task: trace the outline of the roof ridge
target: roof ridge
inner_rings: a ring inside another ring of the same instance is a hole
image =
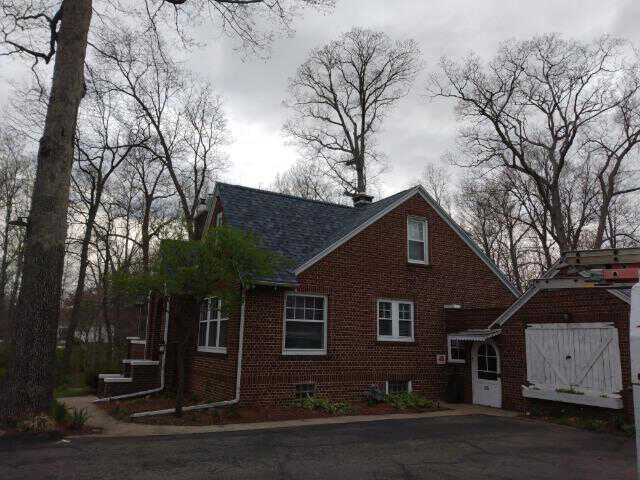
[[[347,205],[326,201],[314,199],[305,198],[300,196],[278,192],[261,188],[252,187],[224,182],[215,182],[218,184],[225,185],[268,194],[304,201],[333,206],[349,209],[353,209],[354,207]]]
[[[268,190],[263,188],[259,188],[225,182],[217,181],[216,184],[219,184],[263,193],[309,202],[339,207],[353,210],[355,207],[338,203],[314,199],[311,199],[295,195]],[[418,186],[413,186],[395,193],[379,199],[369,204],[372,205],[409,191],[416,188]]]

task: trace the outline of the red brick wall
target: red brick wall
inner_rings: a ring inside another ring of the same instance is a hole
[[[125,358],[132,359],[144,359],[145,353],[145,344],[133,343],[128,339],[127,352],[127,357]]]
[[[197,342],[198,320],[197,313],[192,319],[196,335],[193,336],[190,356],[188,360],[188,375],[187,390],[200,400],[208,402],[227,400],[234,398],[235,394],[236,370],[239,328],[239,310],[229,315],[227,327],[227,353],[197,352]]]
[[[504,324],[502,333],[498,338],[502,364],[503,408],[525,411],[533,401],[523,398],[520,387],[527,384],[526,376],[525,326],[532,323],[566,323],[613,322],[618,330],[620,348],[623,385],[623,399],[627,415],[632,415],[633,407],[630,386],[629,328],[628,330],[629,305],[603,289],[581,289],[545,290],[538,293],[511,318]],[[569,314],[568,320],[563,314]]]
[[[323,294],[328,296],[328,332],[327,355],[316,357],[291,357],[282,355],[284,290],[267,287],[256,288],[247,298],[244,364],[242,382],[242,402],[264,404],[289,401],[294,397],[295,385],[301,383],[314,383],[318,394],[337,400],[361,398],[368,385],[392,379],[412,380],[414,389],[430,397],[442,397],[448,366],[436,366],[436,354],[446,354],[446,333],[443,305],[456,303],[468,308],[505,308],[513,302],[514,297],[482,261],[420,197],[416,196],[367,228],[299,276],[299,292]],[[415,318],[415,343],[377,342],[376,303],[379,298],[407,299],[414,302]],[[430,266],[408,265],[406,255],[406,221],[408,215],[427,217],[429,228]]]

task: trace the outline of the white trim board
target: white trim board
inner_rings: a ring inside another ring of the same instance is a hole
[[[355,228],[351,231],[296,268],[293,274],[298,275],[339,247],[390,212],[417,194],[419,194],[429,205],[445,222],[464,242],[490,269],[501,281],[514,296],[518,297],[522,294],[517,289],[506,277],[495,264],[478,246],[467,234],[437,203],[426,191],[422,186],[416,186],[387,207]]]
[[[631,303],[631,297],[626,295],[619,290],[617,289],[608,289],[607,291],[621,300],[630,305]]]
[[[546,285],[542,282],[538,282],[532,287],[493,322],[486,328],[490,329],[503,326],[506,321],[508,320],[537,293],[544,290],[552,290],[558,288],[552,288]],[[607,292],[613,295],[628,304],[630,304],[630,299],[616,289],[607,289]],[[576,289],[583,288],[595,288],[593,287],[582,286],[584,287],[572,287]]]
[[[139,359],[123,359],[122,362],[123,364],[138,365],[158,365],[159,361],[155,360]]]
[[[613,394],[596,396],[587,394],[583,392],[576,394],[565,392],[559,392],[555,390],[544,389],[533,386],[529,387],[522,385],[522,395],[526,398],[532,398],[566,403],[577,404],[613,409],[623,409],[623,399],[618,395]]]
[[[105,377],[107,378],[103,378],[103,382],[106,383],[130,383],[133,381],[132,377]]]

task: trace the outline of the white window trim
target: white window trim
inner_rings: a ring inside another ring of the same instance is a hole
[[[328,312],[328,297],[325,295],[290,292],[286,294],[284,299],[282,331],[282,355],[326,355],[327,353]],[[286,349],[286,321],[287,323],[286,312],[287,298],[291,296],[299,297],[324,298],[324,318],[322,321],[318,320],[294,320],[296,321],[314,323],[323,323],[324,327],[323,331],[324,335],[323,340],[323,349]]]
[[[207,353],[220,353],[227,354],[227,347],[222,347],[220,346],[214,347],[206,345],[203,346],[197,345],[197,351]],[[207,332],[205,342],[205,344],[208,344],[209,332],[210,325],[213,320],[210,316],[211,299],[216,297],[208,297],[205,299],[208,303],[207,310]],[[220,318],[215,320],[217,325],[216,338],[217,342],[219,342],[220,336],[220,329],[222,321],[228,321],[228,317],[226,318],[222,317],[222,313],[220,317]],[[199,332],[200,324],[205,322],[198,319],[198,332]],[[220,299],[220,311],[222,312],[222,302]],[[227,324],[227,336],[228,334],[228,322]],[[197,314],[200,315],[200,309]],[[199,333],[198,334],[198,343],[199,341]]]
[[[407,391],[408,393],[412,393],[412,382],[413,381],[409,380],[407,382]],[[385,394],[389,394],[389,380],[385,381]]]
[[[412,264],[427,265],[429,264],[428,231],[428,224],[426,218],[414,216],[408,216],[406,224],[406,232],[407,242],[406,246],[407,252],[407,261]],[[416,221],[421,222],[423,226],[424,242],[423,241],[424,249],[424,261],[420,260],[414,260],[410,258],[410,246],[409,229],[409,225],[411,221]]]
[[[377,341],[395,342],[405,342],[410,343],[415,341],[415,311],[414,302],[409,300],[387,299],[378,299],[376,303],[376,317]],[[379,306],[381,302],[392,303],[392,335],[390,336],[380,334],[380,329]],[[411,337],[399,337],[399,303],[405,303],[411,305]]]
[[[448,350],[448,363],[454,363],[465,364],[467,360],[461,359],[454,359],[452,356],[452,341],[456,340],[449,337],[447,338]]]
[[[222,224],[223,212],[218,212],[215,216],[215,226],[221,226]]]

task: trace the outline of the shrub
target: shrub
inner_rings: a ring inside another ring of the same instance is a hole
[[[374,385],[370,385],[367,390],[365,394],[365,399],[369,405],[372,405],[384,402],[385,400],[385,393],[378,386]]]
[[[625,424],[620,425],[619,430],[623,432],[626,436],[633,437],[635,434],[635,427],[633,424],[627,423],[623,423]]]
[[[110,409],[109,413],[113,416],[117,418],[124,418],[128,417],[130,413],[128,409],[122,406],[118,403],[117,403]]]
[[[387,394],[385,397],[385,402],[400,410],[432,408],[434,406],[434,402],[416,393],[410,392],[403,392],[405,393],[393,394]]]
[[[50,417],[46,415],[37,415],[32,418],[20,421],[17,425],[17,429],[22,432],[39,433],[45,433],[52,432],[56,430],[56,424],[54,420]]]
[[[68,420],[69,412],[67,406],[63,403],[54,400],[51,411],[51,415],[57,424],[60,424]]]
[[[72,430],[78,430],[82,428],[88,420],[89,416],[87,412],[86,408],[82,409],[73,408],[73,409],[70,415],[69,425]]]
[[[346,402],[331,402],[328,400],[312,396],[308,396],[305,398],[300,400],[300,406],[309,410],[319,410],[334,415],[344,415],[351,412],[351,406]]]

